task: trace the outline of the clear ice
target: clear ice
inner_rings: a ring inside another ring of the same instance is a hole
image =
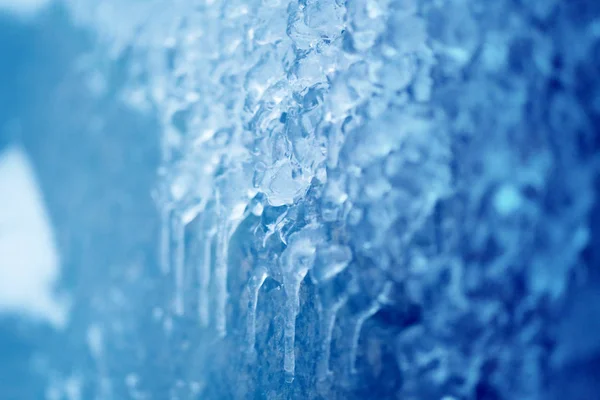
[[[200,369],[220,378],[201,386],[199,398],[333,398],[354,398],[455,399],[544,399],[552,344],[559,339],[553,325],[573,288],[569,282],[590,239],[588,219],[594,203],[593,187],[598,165],[595,149],[600,100],[597,84],[600,8],[587,1],[375,0],[231,0],[98,2],[76,0],[70,7],[80,22],[94,21],[108,52],[118,58],[127,53],[130,74],[122,98],[136,108],[151,104],[162,128],[162,164],[157,176],[156,204],[162,215],[161,270],[172,283],[164,301],[177,329],[192,321],[196,333],[220,343],[229,365],[212,364],[202,351],[192,353],[206,364]]]

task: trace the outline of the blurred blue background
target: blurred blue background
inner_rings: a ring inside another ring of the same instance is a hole
[[[119,85],[122,77],[119,65],[113,65],[108,91],[101,97],[90,95],[87,78],[75,62],[83,53],[92,50],[89,32],[74,27],[64,7],[46,7],[37,16],[25,18],[5,11],[0,14],[0,154],[23,152],[31,165],[53,234],[55,247],[60,256],[60,277],[38,289],[51,291],[55,298],[65,297],[69,304],[70,323],[58,329],[45,317],[10,307],[0,311],[0,399],[81,398],[102,398],[102,379],[93,378],[97,386],[89,386],[76,397],[68,397],[60,383],[70,379],[70,390],[77,392],[82,382],[103,373],[101,364],[120,366],[124,377],[132,371],[144,371],[144,361],[135,352],[158,342],[144,325],[144,317],[152,314],[141,309],[151,307],[156,295],[153,274],[156,256],[157,215],[150,195],[158,162],[158,131],[154,121],[130,111],[116,101],[111,90]],[[100,362],[90,352],[89,341],[96,337],[88,332],[93,321],[103,326],[105,322],[126,323],[119,349],[102,349],[107,359]],[[8,254],[0,254],[1,279],[7,280],[16,275],[14,261]],[[24,233],[32,243],[14,256],[38,251],[35,231]],[[0,220],[0,239],[18,234],[19,226],[3,225]],[[128,296],[127,308],[116,307],[110,298]],[[18,166],[8,166],[3,172],[16,175]],[[37,285],[23,286],[23,290],[38,290]],[[125,322],[121,320],[123,315],[138,317]],[[3,192],[0,197],[19,196],[15,193]],[[28,279],[36,280],[34,269]],[[113,384],[127,384],[122,378]],[[3,186],[7,191],[18,190],[9,186]],[[4,209],[3,214],[17,211]]]

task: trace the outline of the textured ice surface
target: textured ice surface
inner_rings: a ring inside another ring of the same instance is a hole
[[[188,373],[166,381],[171,398],[356,398],[451,399],[544,399],[555,342],[572,340],[555,327],[568,295],[578,290],[573,278],[587,269],[580,259],[590,240],[589,216],[594,203],[594,181],[597,171],[597,127],[600,105],[597,77],[600,36],[600,7],[593,1],[368,0],[156,1],[75,1],[71,2],[74,15],[83,23],[94,22],[109,53],[126,62],[130,71],[122,96],[130,104],[157,115],[162,127],[162,162],[154,195],[162,217],[161,266],[167,288],[159,318],[172,338],[188,338],[169,352],[171,361],[189,355],[182,365]]]

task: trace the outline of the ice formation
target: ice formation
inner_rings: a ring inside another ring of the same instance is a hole
[[[587,221],[593,202],[593,180],[597,163],[594,124],[600,114],[597,79],[600,8],[594,2],[430,0],[203,0],[168,2],[73,2],[72,10],[83,21],[95,18],[111,54],[127,55],[132,75],[123,95],[129,103],[158,113],[163,131],[163,159],[155,195],[163,220],[161,267],[172,284],[166,303],[176,321],[190,315],[202,329],[230,344],[225,350],[230,363],[244,370],[246,393],[262,393],[265,397],[292,396],[339,398],[360,397],[373,381],[381,398],[543,398],[553,332],[550,328],[569,289],[568,284],[589,236]],[[208,399],[237,397],[235,372],[202,387]],[[282,371],[287,384],[274,383],[267,375]],[[254,374],[256,364],[268,371]],[[304,334],[298,334],[300,317]]]

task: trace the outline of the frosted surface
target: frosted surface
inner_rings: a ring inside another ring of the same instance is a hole
[[[78,25],[92,28],[99,46],[78,65],[93,77],[89,90],[98,96],[110,89],[119,101],[159,122],[161,155],[151,193],[160,221],[154,264],[141,258],[123,266],[107,255],[105,265],[112,275],[89,297],[93,314],[76,318],[73,334],[90,355],[86,369],[56,379],[55,397],[207,399],[351,399],[355,398],[440,399],[543,399],[580,397],[551,390],[565,382],[570,364],[598,356],[598,339],[574,333],[598,307],[584,306],[597,297],[597,209],[595,202],[598,168],[600,8],[594,1],[372,0],[237,0],[159,1],[75,0],[64,2]],[[135,143],[113,149],[112,161],[125,163],[137,153]],[[125,70],[116,86],[107,63],[119,64]],[[106,237],[122,221],[107,211]],[[131,224],[121,230],[142,235],[146,228]]]

